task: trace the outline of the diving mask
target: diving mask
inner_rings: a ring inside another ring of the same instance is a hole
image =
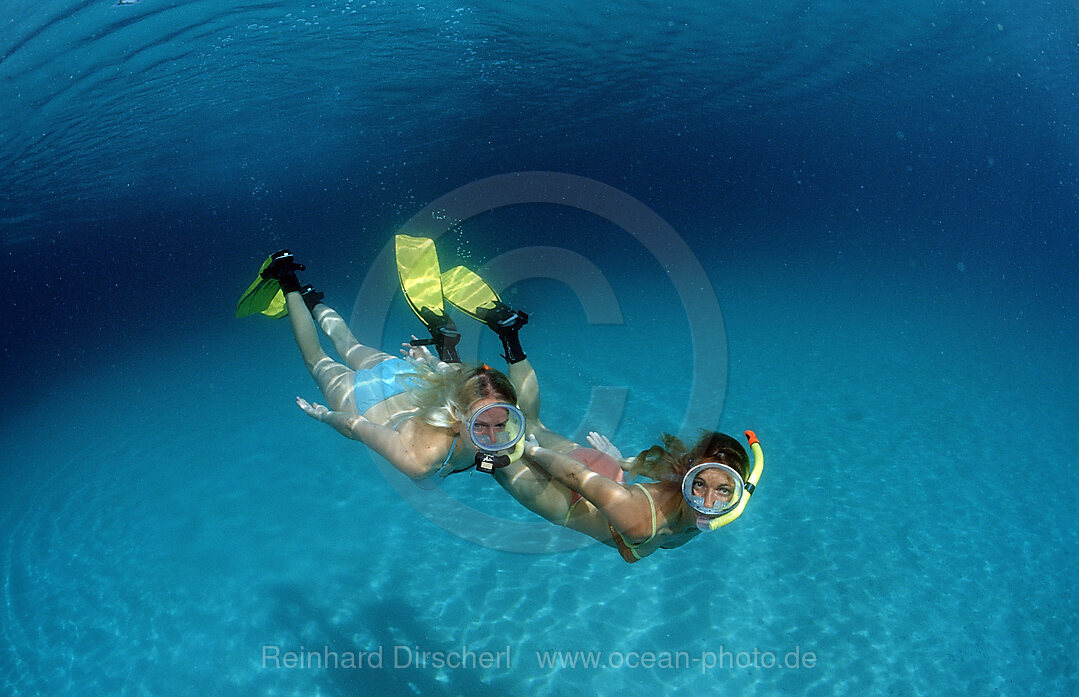
[[[753,453],[753,465],[748,481],[744,481],[737,471],[725,464],[712,462],[702,463],[691,468],[684,477],[682,485],[682,493],[687,503],[697,514],[697,528],[703,531],[715,530],[737,519],[741,514],[754,490],[763,469],[763,452],[755,434],[751,431],[745,432]],[[720,489],[720,495],[714,499],[711,506],[707,506],[705,497],[694,493],[694,482]]]
[[[508,403],[496,402],[480,408],[470,418],[467,425],[467,430],[470,440],[477,450],[475,465],[482,472],[491,473],[496,469],[502,468],[519,459],[523,455],[526,418],[519,408]]]

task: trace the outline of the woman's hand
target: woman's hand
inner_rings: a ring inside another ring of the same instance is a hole
[[[406,342],[402,343],[401,353],[409,359],[417,363],[426,365],[433,370],[437,372],[446,372],[452,365],[440,361],[436,355],[429,349],[427,345],[416,345]],[[417,339],[416,335],[412,335],[412,339]]]
[[[309,403],[301,397],[297,396],[296,401],[298,406],[309,416],[322,422],[331,411],[326,406],[316,403]]]
[[[523,451],[526,456],[532,456],[535,452],[541,448],[535,434],[529,434],[524,440],[524,449]]]
[[[589,432],[586,437],[588,442],[594,449],[607,455],[613,459],[619,461],[623,459],[621,452],[610,440],[607,436],[594,432]]]

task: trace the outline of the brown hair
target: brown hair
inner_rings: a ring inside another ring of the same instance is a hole
[[[482,364],[468,372],[458,391],[459,402],[466,410],[472,404],[481,399],[490,398],[498,398],[516,406],[517,400],[517,393],[509,379],[505,374],[486,365]]]
[[[680,439],[669,434],[662,434],[662,445],[655,445],[637,455],[631,464],[629,472],[658,481],[680,481],[693,466],[705,462],[716,462],[730,466],[745,480],[749,467],[749,459],[745,448],[734,438],[726,434],[712,431],[702,431],[699,440],[692,448],[688,448]]]

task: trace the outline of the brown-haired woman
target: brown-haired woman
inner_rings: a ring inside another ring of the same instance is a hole
[[[592,432],[588,439],[595,449],[589,451],[546,428],[539,419],[539,384],[529,360],[523,357],[509,366],[509,376],[519,390],[519,405],[528,420],[530,437],[525,443],[524,458],[494,473],[497,481],[521,504],[549,521],[583,533],[619,551],[624,560],[632,563],[662,548],[677,548],[706,530],[750,492],[744,485],[749,473],[749,458],[743,446],[729,435],[706,431],[691,448],[671,435],[664,435],[662,445],[654,445],[631,460],[616,461],[622,458],[606,438]],[[615,473],[620,469],[653,480],[628,484]]]

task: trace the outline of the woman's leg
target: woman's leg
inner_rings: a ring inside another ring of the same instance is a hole
[[[350,368],[357,371],[367,369],[392,357],[388,354],[377,349],[359,343],[340,314],[321,302],[312,309],[311,313],[319,328],[332,342],[336,351]]]
[[[352,398],[354,371],[348,367],[331,359],[323,350],[319,341],[316,326],[299,291],[287,292],[285,297],[289,321],[306,366],[331,408],[336,411],[355,412],[355,407]]]
[[[277,280],[284,294],[288,318],[296,341],[309,372],[315,380],[329,406],[335,411],[355,413],[356,409],[352,397],[354,378],[354,371],[347,366],[332,360],[323,350],[319,342],[318,333],[296,272],[305,270],[304,266],[297,263],[293,254],[288,249],[275,252],[271,255],[271,261],[261,272],[262,278]],[[309,286],[307,291],[315,308],[322,296]]]

